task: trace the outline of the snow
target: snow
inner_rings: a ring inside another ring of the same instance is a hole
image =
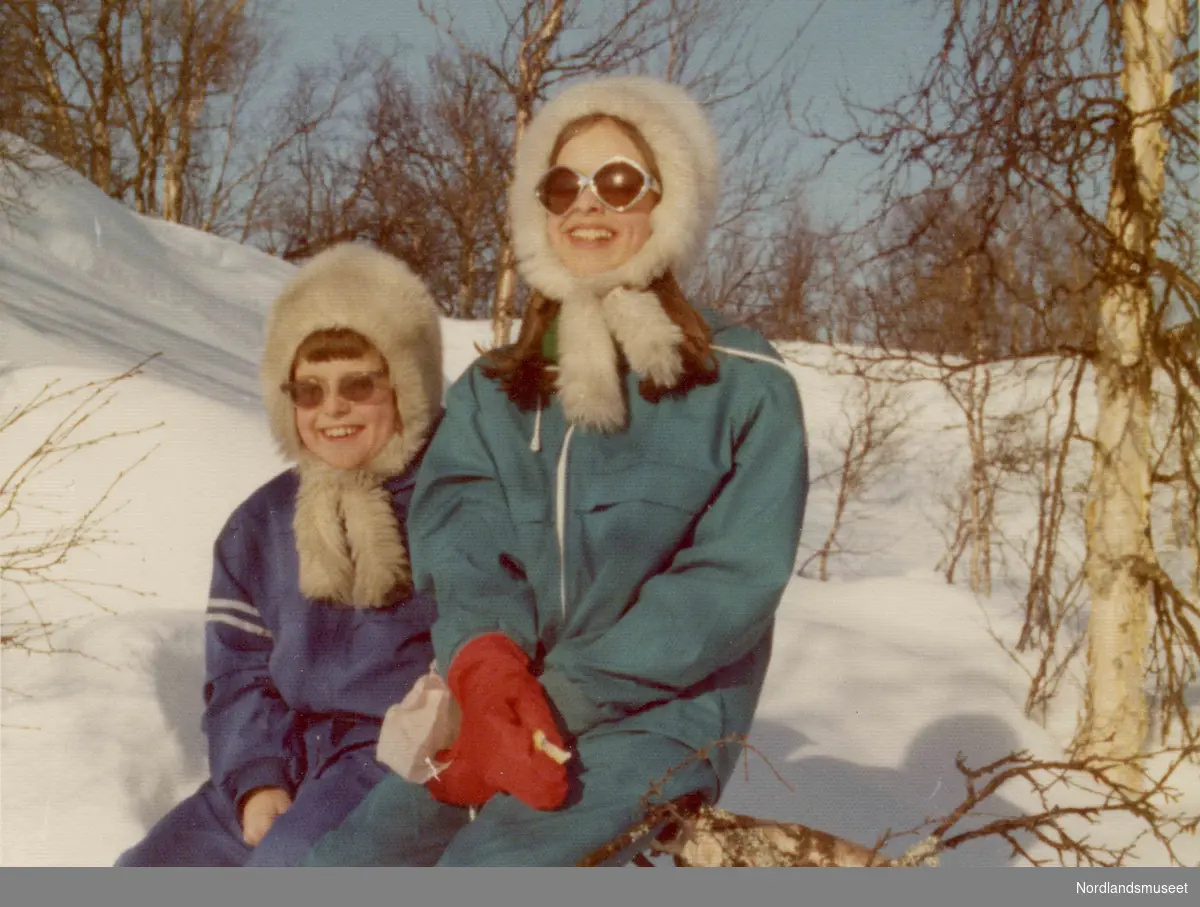
[[[0,866],[107,866],[160,816],[207,777],[205,747],[200,731],[203,621],[213,538],[230,512],[249,492],[282,468],[257,400],[257,363],[265,311],[292,266],[247,247],[131,213],[76,176],[66,176],[35,189],[32,215],[0,228],[0,420],[48,385],[60,391],[108,379],[159,352],[140,375],[115,383],[74,439],[101,439],[29,479],[19,531],[40,532],[84,512],[124,472],[100,510],[105,537],[73,556],[55,576],[75,583],[32,588],[38,616],[58,629],[29,643],[52,654],[5,648],[0,661]],[[884,831],[908,829],[954,808],[965,789],[953,761],[960,750],[973,767],[1021,748],[1049,758],[1063,754],[1079,704],[1070,679],[1044,725],[1022,714],[1028,677],[992,636],[1014,643],[1019,626],[1021,564],[998,562],[994,595],[980,599],[934,569],[944,548],[938,499],[957,479],[966,460],[962,415],[933,382],[907,385],[897,405],[909,413],[896,458],[847,516],[846,554],[832,560],[830,582],[793,578],[781,605],[772,665],[747,758],[721,804],[732,811],[805,823],[871,845]],[[827,349],[791,344],[783,348],[803,393],[816,477],[835,467],[855,387]],[[0,477],[7,476],[81,396],[50,403],[3,432]],[[459,374],[491,336],[488,323],[444,322],[447,380]],[[823,542],[831,518],[835,487],[827,478],[812,489],[800,564]],[[994,837],[947,853],[943,864],[1020,865]],[[15,582],[0,586],[6,632],[35,615]],[[1010,784],[982,806],[991,815],[1034,807],[1029,789]],[[1005,518],[1017,539],[1032,525],[1032,505],[1018,493],[1006,499]],[[1014,410],[1049,382],[1050,366],[997,398]],[[1200,773],[1190,767],[1176,776],[1185,813],[1200,809]],[[1138,831],[1120,820],[1092,828],[1092,837],[1123,844]],[[1163,851],[1144,844],[1135,861],[1162,866]],[[1200,863],[1200,841],[1193,837],[1179,850],[1186,863]],[[1068,556],[1079,557],[1078,535],[1067,539]],[[0,516],[0,539],[18,528]],[[891,854],[914,842],[911,837],[888,847]]]

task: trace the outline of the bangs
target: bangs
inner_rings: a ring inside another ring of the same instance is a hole
[[[298,346],[293,361],[293,371],[296,363],[303,361],[310,362],[324,362],[345,359],[355,359],[379,352],[376,346],[360,333],[348,328],[330,328],[316,331],[308,335]],[[384,370],[388,368],[384,359]]]
[[[574,120],[567,124],[560,133],[551,151],[549,165],[556,164],[563,148],[570,140],[586,132],[595,125],[604,122],[610,122],[629,138],[646,162],[646,169],[661,186],[663,181],[653,149],[635,126],[624,119],[605,113],[592,113]]]

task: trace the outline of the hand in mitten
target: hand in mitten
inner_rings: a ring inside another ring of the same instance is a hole
[[[461,712],[460,731],[452,747],[438,755],[438,761],[451,763],[426,785],[436,799],[458,805],[481,805],[497,792],[510,793],[534,809],[551,810],[563,805],[567,791],[564,746],[543,688],[529,670],[529,659],[522,650],[502,634],[489,634],[475,639],[462,648],[449,669],[447,681]]]

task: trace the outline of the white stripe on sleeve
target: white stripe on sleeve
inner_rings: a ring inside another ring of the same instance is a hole
[[[246,621],[232,615],[209,611],[207,621],[211,623],[222,623],[249,633],[269,639],[273,639],[273,635],[270,630],[260,625]]]
[[[261,615],[257,608],[250,604],[238,600],[219,598],[210,598],[209,603],[209,609],[219,609],[239,612],[251,618],[261,622]]]

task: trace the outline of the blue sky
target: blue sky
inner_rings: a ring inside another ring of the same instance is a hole
[[[940,31],[931,16],[933,0],[825,0],[760,0],[766,8],[760,19],[762,53],[768,54],[817,8],[821,6],[796,50],[806,62],[798,89],[797,106],[808,104],[832,126],[841,125],[839,89],[846,88],[863,101],[881,101],[894,93],[937,47]],[[418,11],[416,0],[284,0],[280,9],[286,11],[290,33],[282,62],[287,63],[326,56],[336,39],[355,40],[366,35],[382,38],[397,36],[413,47],[412,75],[419,76],[424,72],[423,58],[436,46],[437,33]],[[860,194],[859,182],[871,175],[875,163],[863,154],[848,154],[807,190],[809,201],[819,219],[849,217]],[[495,0],[428,0],[428,5],[442,14],[450,11],[469,32],[483,39]],[[815,162],[820,149],[800,150],[803,160]]]

